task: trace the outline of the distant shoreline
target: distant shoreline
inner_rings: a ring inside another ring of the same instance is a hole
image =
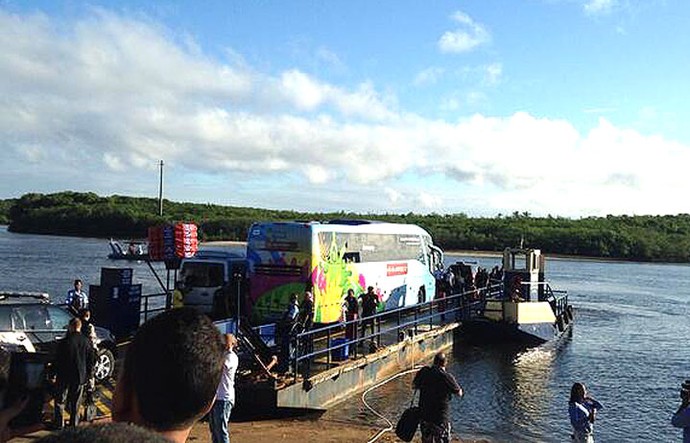
[[[559,254],[545,253],[546,257],[552,260],[566,260],[588,262],[617,263],[635,263],[644,264],[675,265],[688,266],[690,263],[678,262],[650,261],[640,261],[617,258],[569,255]],[[502,252],[496,251],[468,250],[444,250],[444,255],[455,256],[465,256],[487,258],[502,258]],[[210,246],[214,247],[227,246],[246,246],[246,241],[215,240],[200,243],[203,246]],[[40,234],[26,233],[26,235],[51,235],[56,236],[81,238],[81,237],[72,235],[50,234]],[[7,225],[0,224],[0,229],[7,228]],[[12,233],[19,235],[25,234],[23,233]],[[82,237],[84,238],[95,238],[93,237]]]
[[[589,262],[618,263],[631,263],[648,264],[671,265],[690,265],[686,263],[670,262],[653,262],[635,261],[615,258],[580,256],[544,253],[547,258],[553,260],[563,260]],[[444,254],[448,256],[476,257],[481,258],[495,258],[499,259],[503,256],[502,252],[494,251],[466,250],[444,250]],[[201,243],[202,246],[246,246],[247,242],[241,241],[209,241]]]

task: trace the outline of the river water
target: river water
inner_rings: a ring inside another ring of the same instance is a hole
[[[498,442],[562,442],[571,440],[566,404],[573,381],[582,381],[604,406],[595,425],[595,434],[599,442],[647,441],[664,442],[681,440],[681,431],[671,427],[670,418],[678,403],[678,388],[683,378],[690,378],[690,350],[685,339],[690,335],[690,267],[682,265],[617,263],[553,259],[547,262],[546,276],[553,288],[569,290],[571,304],[575,304],[576,322],[571,336],[557,345],[524,350],[508,346],[476,347],[456,343],[449,368],[465,390],[465,397],[452,403],[453,432],[463,438],[484,438]],[[161,292],[156,279],[144,263],[129,263],[107,260],[108,242],[100,239],[12,234],[0,226],[0,290],[46,291],[56,300],[61,301],[75,278],[81,278],[86,284],[97,284],[101,266],[134,268],[134,280],[144,285],[144,293]],[[369,402],[385,415],[395,419],[409,402],[411,377],[403,377],[370,394]],[[360,423],[376,423],[375,417],[364,409],[360,401],[349,401],[327,413],[329,418]],[[498,264],[498,258],[461,257],[486,267]],[[165,271],[159,268],[159,274],[165,279]],[[448,261],[459,259],[449,256]]]

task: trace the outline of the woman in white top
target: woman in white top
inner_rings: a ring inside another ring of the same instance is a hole
[[[585,386],[581,383],[574,383],[571,390],[569,405],[569,413],[571,424],[573,428],[573,441],[577,443],[594,443],[593,430],[593,424],[595,420],[596,412],[603,407],[599,402],[588,396]]]

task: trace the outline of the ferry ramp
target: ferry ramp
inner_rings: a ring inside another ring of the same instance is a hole
[[[326,326],[298,334],[291,343],[290,370],[278,376],[272,376],[261,370],[242,375],[237,383],[238,395],[237,414],[272,414],[283,408],[325,410],[379,382],[390,375],[422,363],[436,353],[452,346],[455,332],[463,320],[471,318],[481,312],[488,292],[500,289],[489,287],[478,291],[469,291],[415,305],[382,312],[371,317]],[[373,322],[374,332],[369,327],[363,330],[362,322]]]

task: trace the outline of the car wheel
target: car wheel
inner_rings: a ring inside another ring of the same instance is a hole
[[[109,349],[103,348],[98,350],[96,361],[94,369],[94,373],[96,381],[100,383],[107,379],[111,377],[114,371],[115,365],[115,359],[113,353]]]

